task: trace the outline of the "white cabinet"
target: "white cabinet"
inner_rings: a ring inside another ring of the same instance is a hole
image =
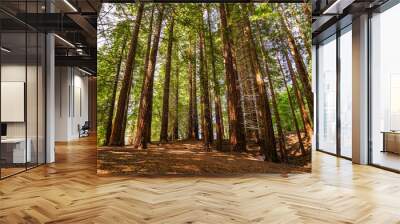
[[[32,152],[31,154],[32,143],[31,139],[28,138],[25,143],[25,138],[9,138],[5,139],[1,140],[2,147],[6,147],[7,151],[12,151],[12,163],[20,163],[31,162],[32,160]],[[27,144],[26,150],[25,151],[25,146],[26,142]]]

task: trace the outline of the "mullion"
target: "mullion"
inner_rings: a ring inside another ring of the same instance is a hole
[[[318,63],[319,57],[319,44],[317,44],[315,50],[315,58],[316,62],[315,65],[316,74],[315,72],[316,82],[316,103],[315,108],[316,106],[315,117],[315,134],[316,148],[318,151],[319,147],[319,67]]]
[[[0,111],[2,110],[1,105],[1,85],[2,75],[1,71],[2,65],[2,52],[0,52]],[[2,159],[2,146],[1,146],[2,144],[0,143],[0,179],[2,179],[2,161],[1,163]],[[0,23],[0,48],[2,45],[2,33],[1,31],[2,23]],[[2,124],[1,119],[1,111],[0,114],[0,124]]]
[[[341,91],[340,87],[341,81],[341,75],[340,52],[340,40],[341,32],[338,27],[337,29],[336,36],[336,152],[337,156],[341,157],[341,110],[340,106],[341,100]]]
[[[27,140],[27,134],[28,130],[27,125],[27,85],[28,78],[27,80],[28,66],[28,27],[26,23],[25,28],[25,85],[24,92],[25,90],[24,96],[25,94],[24,107],[25,107],[24,110],[25,130],[25,170],[27,170],[27,158],[28,160],[27,149],[28,145]],[[26,0],[25,3],[25,21],[27,21],[27,3],[28,1]]]

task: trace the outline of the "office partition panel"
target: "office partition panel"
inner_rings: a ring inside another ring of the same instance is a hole
[[[2,96],[1,111],[1,122],[3,126],[3,130],[1,142],[2,177],[6,177],[25,170],[27,165],[31,160],[31,141],[27,141],[27,120],[26,105],[27,75],[28,71],[27,62],[27,37],[26,32],[11,32],[5,33],[3,32],[1,36],[2,55],[1,59],[1,92]]]
[[[1,11],[0,16],[14,22],[15,26],[0,27],[0,45],[1,49],[0,64],[0,80],[1,100],[0,109],[1,113],[0,117],[2,133],[2,137],[0,147],[0,179],[4,178],[37,166],[45,162],[45,82],[45,63],[46,57],[45,46],[46,42],[45,38],[45,34],[21,21],[17,20],[10,15]],[[20,13],[36,13],[45,10],[44,5],[45,1],[16,1],[12,2],[1,2],[0,7],[5,6],[11,6]],[[0,22],[0,26],[5,25]]]

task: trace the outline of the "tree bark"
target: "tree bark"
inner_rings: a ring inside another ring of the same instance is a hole
[[[265,46],[262,41],[259,24],[257,24],[257,29],[259,45],[260,45],[262,54],[263,56],[265,69],[264,70],[267,77],[268,78],[269,88],[271,95],[272,104],[276,123],[276,125],[278,132],[278,138],[279,148],[281,155],[281,160],[285,162],[287,162],[287,158],[286,145],[285,137],[281,122],[280,115],[278,108],[278,104],[277,104],[275,91],[274,87],[271,73],[269,67],[268,55],[267,50]]]
[[[205,32],[203,23],[203,19],[201,23],[200,38],[199,48],[200,54],[200,72],[201,94],[203,105],[203,112],[204,126],[203,135],[204,133],[203,140],[206,148],[209,148],[212,142],[213,134],[211,114],[211,110],[209,92],[208,74],[207,63],[205,55],[206,55],[205,44]],[[203,13],[201,10],[201,16]]]
[[[199,138],[199,128],[198,117],[197,98],[197,80],[196,75],[197,77],[196,60],[196,52],[194,52],[194,65],[193,82],[192,80],[193,88],[193,110],[193,126],[194,136],[197,141]]]
[[[282,76],[284,84],[285,87],[287,92],[289,104],[291,111],[292,115],[296,130],[298,140],[300,145],[300,149],[303,155],[304,153],[305,155],[305,150],[303,142],[301,135],[300,129],[297,120],[294,107],[292,98],[291,97],[290,90],[289,90],[285,76],[285,74],[283,70],[282,65],[278,56],[277,54],[277,58],[279,66]]]
[[[160,142],[164,143],[168,141],[168,125],[169,103],[170,88],[171,60],[172,54],[173,40],[174,18],[172,14],[169,26],[168,35],[168,43],[166,60],[165,71],[164,90],[163,97],[163,101],[162,116],[161,125]]]
[[[113,85],[112,95],[109,104],[110,107],[108,111],[107,122],[106,134],[105,141],[105,145],[108,145],[109,143],[110,138],[112,129],[112,125],[113,121],[114,113],[115,106],[116,96],[118,85],[120,74],[121,67],[122,63],[122,59],[124,54],[124,52],[126,45],[127,40],[126,39],[126,34],[123,40],[123,44],[121,50],[121,52],[118,58],[118,62],[117,65],[116,74]]]
[[[307,61],[310,62],[312,54],[311,49],[312,48],[311,43],[311,38],[308,34],[304,28],[305,27],[310,27],[312,22],[311,21],[311,16],[306,14],[306,9],[307,3],[303,3],[305,4],[302,4],[303,12],[298,12],[292,8],[297,8],[293,5],[290,9],[287,5],[285,7],[281,5],[281,8],[283,8],[282,12],[283,12],[285,17],[288,18],[293,18],[295,24],[299,30],[299,33],[302,40],[302,41],[303,42],[298,45],[303,48],[303,50],[307,52]],[[300,18],[298,13],[302,13],[306,15],[307,16],[300,16],[303,18]],[[288,27],[291,31],[291,29],[294,29],[288,25]]]
[[[146,128],[145,130],[144,141],[146,141],[146,143],[150,143],[151,142],[152,132],[151,130],[152,126],[152,121],[153,115],[152,117],[153,105],[153,96],[154,92],[152,90],[150,93],[149,107],[148,111],[149,111],[146,116],[146,120],[148,121],[145,128]],[[149,89],[153,90],[154,82],[154,78],[150,81],[149,88]]]
[[[281,160],[285,162],[287,162],[287,156],[285,138],[282,126],[279,112],[276,100],[275,91],[273,85],[273,81],[269,69],[267,60],[267,56],[263,56],[265,57],[265,70],[268,79],[272,102],[275,119],[278,132],[278,137],[279,147],[281,155]]]
[[[153,90],[152,85],[154,78],[155,67],[156,63],[158,50],[161,31],[163,18],[164,5],[160,5],[159,12],[156,21],[156,30],[155,35],[153,41],[151,52],[150,51],[149,65],[146,71],[146,76],[144,81],[143,92],[143,97],[139,105],[139,113],[136,131],[136,135],[133,144],[134,148],[147,148],[147,144],[145,136],[146,136],[146,125],[149,121],[149,113],[151,108],[150,104],[152,103],[152,94]]]
[[[138,36],[142,17],[144,8],[144,4],[140,3],[139,5],[135,23],[132,35],[130,46],[128,53],[127,61],[124,75],[117,105],[117,109],[114,122],[110,136],[109,145],[115,145],[119,146],[124,145],[124,135],[125,131],[123,127],[123,123],[124,119],[127,115],[128,103],[132,84],[133,74],[133,70],[135,63],[135,59],[138,40]]]
[[[297,80],[293,70],[292,65],[288,56],[286,49],[283,49],[283,54],[287,63],[288,68],[292,83],[293,88],[296,98],[300,111],[300,113],[305,131],[307,137],[311,138],[313,133],[311,122],[308,114],[305,108],[302,97],[300,91],[298,87]]]
[[[209,38],[210,48],[211,60],[212,72],[214,88],[214,102],[215,106],[216,138],[216,147],[217,151],[222,149],[222,144],[224,133],[223,120],[221,102],[219,86],[219,83],[216,74],[215,57],[214,48],[214,44],[211,27],[210,8],[208,4],[207,6],[207,18],[208,26]]]
[[[261,150],[264,152],[265,158],[268,161],[278,162],[279,160],[276,149],[276,144],[274,132],[271,112],[270,108],[269,101],[265,87],[264,81],[262,76],[261,69],[254,41],[249,19],[248,18],[248,13],[247,6],[243,4],[242,10],[243,8],[246,13],[244,17],[245,26],[244,29],[244,35],[247,40],[247,48],[250,53],[251,61],[250,65],[251,70],[255,77],[255,88],[259,96],[258,99],[258,112],[261,123],[260,135],[261,141]]]
[[[225,76],[227,85],[228,103],[228,114],[230,126],[230,143],[232,146],[234,151],[240,151],[238,152],[246,151],[246,142],[244,128],[243,123],[239,120],[243,120],[240,102],[240,97],[237,90],[237,79],[238,81],[236,68],[234,66],[232,51],[232,41],[229,36],[230,34],[228,25],[226,9],[225,4],[221,3],[219,6],[220,15],[221,31],[223,47],[223,52],[225,71]]]
[[[179,136],[179,122],[178,118],[179,114],[179,66],[176,66],[176,78],[175,95],[175,116],[173,130],[173,135],[172,139],[174,140],[178,140]]]
[[[140,98],[142,101],[143,96],[144,82],[146,74],[147,69],[148,69],[150,53],[151,49],[151,42],[153,34],[153,23],[154,17],[155,5],[153,5],[151,15],[149,27],[149,33],[147,38],[147,42],[146,44],[147,46],[145,58],[144,75],[142,87],[141,98]],[[146,124],[145,131],[145,141],[148,143],[152,142],[151,141],[151,131],[152,105],[152,101],[151,99],[150,105],[150,107],[147,120],[150,121]],[[150,86],[151,90],[153,88],[153,84],[151,81]],[[152,97],[150,97],[151,98],[152,100]]]
[[[303,59],[299,51],[295,41],[293,35],[289,29],[288,28],[286,19],[284,18],[280,12],[279,13],[281,24],[283,28],[287,35],[289,47],[291,51],[291,53],[294,58],[295,63],[298,74],[299,74],[300,80],[302,84],[304,93],[307,101],[307,105],[310,113],[313,117],[313,95],[308,73],[303,61]],[[280,40],[283,40],[283,36],[282,39]]]
[[[195,135],[193,122],[194,118],[194,113],[193,106],[194,104],[193,99],[194,101],[193,92],[193,72],[194,72],[192,63],[193,59],[192,48],[190,40],[189,43],[189,50],[188,48],[189,61],[188,66],[189,66],[188,70],[189,76],[189,103],[188,122],[188,134],[187,132],[188,139],[195,139]]]

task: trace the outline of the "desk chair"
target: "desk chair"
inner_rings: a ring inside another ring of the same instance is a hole
[[[84,125],[81,128],[79,124],[78,126],[79,134],[79,138],[84,137],[90,136],[89,135],[89,130],[90,128],[89,121],[85,121]]]

